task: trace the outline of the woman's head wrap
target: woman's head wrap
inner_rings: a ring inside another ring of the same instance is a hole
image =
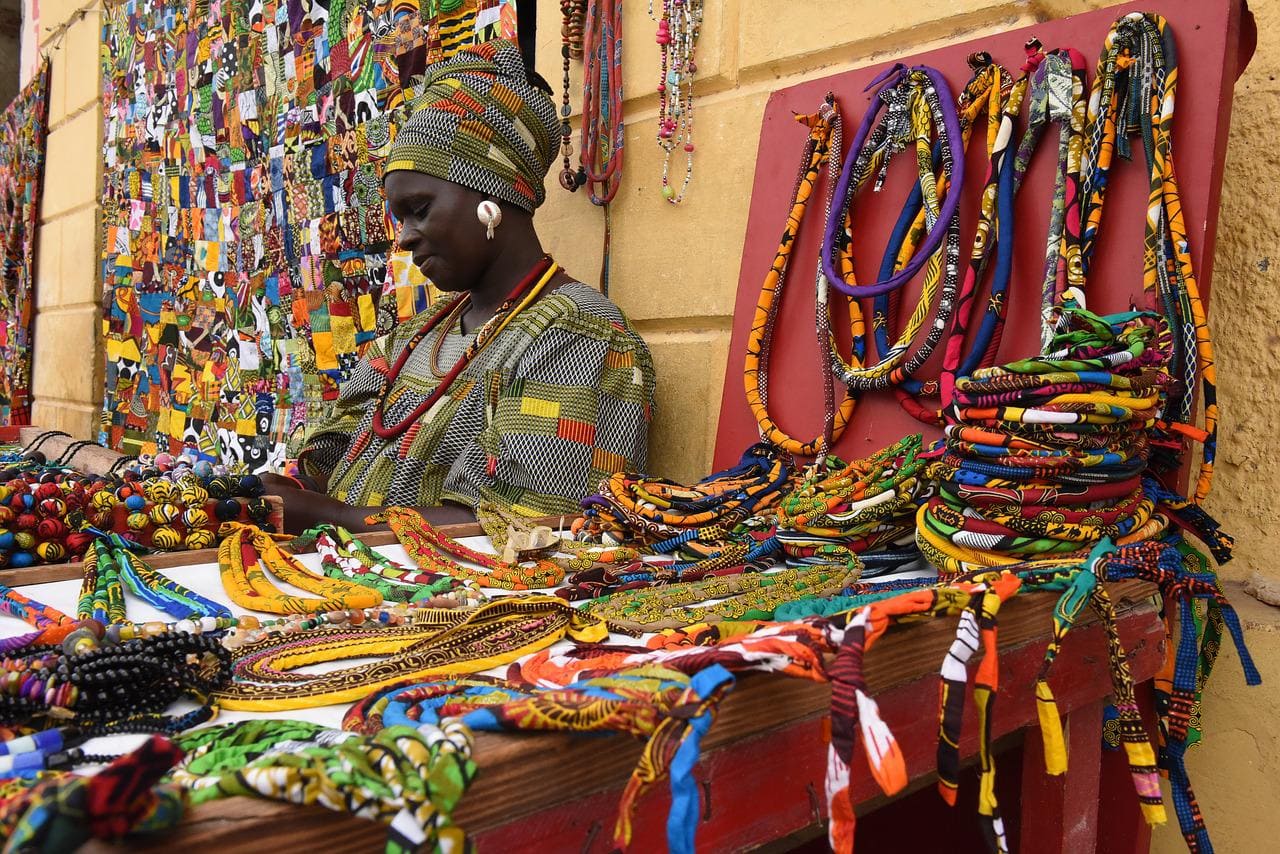
[[[532,212],[546,199],[543,181],[557,152],[560,123],[552,97],[529,82],[520,50],[510,41],[494,40],[465,49],[426,69],[422,93],[413,100],[408,117],[401,123],[389,153],[383,175],[402,170],[415,171],[453,182]]]

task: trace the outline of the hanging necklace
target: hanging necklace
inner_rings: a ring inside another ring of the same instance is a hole
[[[621,60],[622,36],[622,13],[620,0],[588,0],[583,43],[584,73],[584,95],[581,137],[581,166],[593,204],[607,208],[619,189],[622,173],[624,133]]]
[[[1171,359],[1166,371],[1173,381],[1166,408],[1168,419],[1189,425],[1198,374],[1204,412],[1203,454],[1193,498],[1201,502],[1211,491],[1219,414],[1216,396],[1216,374],[1213,343],[1193,266],[1171,149],[1177,74],[1176,47],[1167,20],[1156,14],[1131,13],[1118,20],[1107,35],[1088,105],[1088,144],[1084,159],[1082,187],[1084,222],[1081,246],[1082,263],[1087,272],[1095,251],[1114,151],[1127,158],[1130,152],[1130,134],[1140,129],[1149,173],[1149,191],[1144,242],[1144,287],[1150,307],[1163,313],[1171,343]],[[1193,431],[1171,429],[1166,441],[1178,449],[1173,455],[1155,455],[1152,464],[1163,473],[1180,470],[1183,456],[1183,434]]]
[[[428,396],[398,423],[390,427],[384,426],[385,409],[398,395],[394,386],[413,351],[429,333],[470,299],[469,293],[463,293],[424,324],[407,343],[387,374],[385,389],[374,411],[371,430],[383,440],[395,440],[421,419],[444,394],[477,354],[496,338],[511,320],[536,299],[560,268],[546,255],[523,280],[517,284],[492,317],[478,331],[474,339],[462,356]]]
[[[600,279],[601,292],[608,297],[611,277],[611,205],[621,185],[625,136],[622,59],[622,0],[589,0],[584,43],[584,90],[581,135],[581,172],[585,174],[590,201],[603,209],[605,222]]]
[[[1012,86],[1007,72],[984,52],[978,52],[967,58],[974,74],[962,92],[957,106],[960,117],[962,150],[967,150],[980,117],[986,116],[986,131],[983,137],[987,154],[987,172],[979,205],[978,221],[969,262],[946,333],[944,354],[959,353],[976,303],[977,284],[991,250],[997,242],[997,193],[1000,164],[1006,149],[1007,137],[1001,135],[1002,124],[1010,122],[1006,134],[1011,131],[1011,122],[1004,114]],[[922,192],[918,182],[913,189],[887,247],[881,269],[881,278],[891,275],[895,263],[910,257],[915,244],[926,235],[926,212],[922,205]],[[919,421],[937,426],[942,424],[941,409],[925,405],[919,397],[939,392],[942,381],[941,375],[938,382],[925,382],[912,377],[892,389],[902,408]],[[874,297],[872,328],[878,353],[890,352],[889,321],[893,310],[891,292]],[[999,307],[1008,272],[1005,264],[1005,282],[993,282],[989,304]],[[935,143],[935,160],[940,159],[940,147]],[[945,173],[939,177],[940,188],[946,179]],[[1010,242],[1007,233],[1000,246]],[[943,374],[947,369],[944,355]]]
[[[665,153],[662,178],[662,196],[672,204],[678,204],[683,200],[692,177],[694,147],[693,134],[693,81],[697,71],[695,53],[704,11],[704,0],[661,0],[662,8],[656,38],[661,50],[661,67],[658,85],[659,109],[657,142]],[[679,147],[685,153],[686,171],[679,190],[675,189],[669,172],[672,155]],[[649,16],[654,19],[654,0],[649,1]]]
[[[368,523],[386,522],[417,565],[483,587],[511,590],[527,590],[554,586],[563,579],[564,571],[552,561],[541,559],[528,566],[518,563],[505,563],[490,555],[477,552],[446,536],[434,528],[414,509],[399,507],[389,507],[367,518]],[[478,571],[462,565],[456,558],[477,564],[489,571]]]
[[[899,384],[922,366],[940,341],[951,314],[959,280],[960,250],[958,203],[963,187],[964,157],[954,157],[954,152],[963,149],[955,103],[944,79],[934,70],[923,66],[908,70],[900,64],[886,73],[887,83],[877,93],[875,108],[868,110],[840,177],[835,196],[842,201],[829,216],[821,263],[828,281],[852,298],[872,297],[899,289],[921,265],[926,267],[920,298],[897,341],[881,354],[879,363],[862,367],[846,364],[831,340],[830,349],[834,368],[851,390],[876,390]],[[874,176],[877,189],[881,186],[891,157],[913,146],[924,207],[924,225],[928,231],[915,254],[901,265],[899,273],[870,286],[858,286],[854,280],[850,231],[839,232],[838,222],[851,229],[853,198]],[[934,179],[932,130],[937,129],[943,179]],[[932,313],[935,317],[913,353],[909,347]],[[841,270],[834,271],[833,254],[839,249]],[[881,104],[887,106],[883,120],[876,123]],[[945,201],[940,203],[939,193],[945,190]]]
[[[829,215],[837,177],[837,162],[841,151],[842,121],[834,96],[829,95],[817,114],[795,116],[796,120],[810,128],[803,150],[800,169],[789,205],[789,213],[777,253],[763,284],[748,341],[744,379],[748,403],[755,415],[763,439],[791,454],[806,456],[825,454],[842,435],[853,413],[856,397],[847,393],[837,413],[834,401],[834,376],[831,361],[827,356],[828,341],[832,340],[830,312],[826,282],[819,274],[817,282],[816,321],[824,395],[824,420],[821,435],[808,443],[784,434],[768,413],[768,377],[773,335],[782,299],[791,254],[798,239],[804,216],[824,163],[828,169],[826,208]],[[849,300],[851,325],[860,311],[856,300]]]
[[[949,224],[958,212],[965,168],[963,159],[951,156],[962,135],[951,89],[939,71],[925,66],[908,69],[899,63],[878,76],[867,88],[883,84],[865,115],[841,171],[835,197],[841,201],[828,218],[822,249],[822,267],[829,282],[844,293],[855,298],[872,297],[904,286],[937,251],[950,229],[932,229],[911,259],[891,278],[865,286],[855,284],[849,263],[842,269],[836,266],[836,250],[847,249],[848,235],[841,236],[847,225],[851,203],[858,190],[877,172],[876,186],[881,186],[889,157],[914,140],[921,181],[931,188],[935,183],[927,124],[931,122],[938,132],[943,170],[952,186],[934,220]],[[876,121],[882,108],[890,108],[884,120]],[[913,121],[925,127],[912,128]]]
[[[1059,49],[1047,53],[1035,71],[1028,94],[1029,122],[1015,161],[1015,184],[1020,185],[1038,140],[1050,122],[1057,122],[1060,126],[1058,159],[1042,287],[1042,352],[1047,352],[1053,339],[1055,314],[1070,287],[1083,294],[1084,272],[1081,253],[1080,196],[1080,168],[1083,155],[1085,106],[1084,95],[1086,76],[1083,57],[1073,49]]]
[[[989,170],[979,210],[979,219],[969,266],[958,298],[954,324],[944,352],[939,393],[943,412],[951,403],[957,376],[970,376],[976,368],[994,365],[1002,338],[1007,310],[1007,299],[1012,270],[1015,228],[1014,195],[1017,188],[1015,182],[1014,129],[1033,73],[1044,57],[1041,43],[1032,37],[1024,46],[1027,59],[1018,78],[1007,91],[995,141],[990,150]],[[979,284],[990,260],[994,243],[996,261],[985,309],[968,352],[962,355],[974,309],[967,304],[977,299]]]
[[[575,171],[571,164],[572,152],[572,127],[569,119],[572,115],[571,98],[571,60],[583,60],[584,51],[583,32],[587,0],[560,0],[562,20],[563,95],[561,111],[561,152],[563,160],[563,167],[559,177],[560,184],[566,191],[575,192],[587,179],[582,167]],[[586,121],[584,108],[583,133],[585,139]]]

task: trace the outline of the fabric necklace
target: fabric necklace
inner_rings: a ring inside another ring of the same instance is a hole
[[[744,377],[747,400],[756,418],[762,439],[791,454],[805,456],[824,455],[842,435],[854,411],[856,397],[846,394],[837,412],[835,405],[833,368],[828,353],[828,342],[832,340],[831,317],[826,280],[819,274],[816,285],[816,321],[824,399],[824,419],[821,435],[809,442],[794,439],[781,430],[768,412],[768,380],[774,330],[783,295],[791,255],[796,245],[807,208],[825,162],[828,172],[826,208],[829,215],[838,174],[838,161],[842,146],[842,122],[838,106],[833,96],[829,95],[817,114],[795,115],[796,120],[810,129],[802,153],[800,171],[790,199],[788,216],[777,252],[762,287],[748,341]],[[861,317],[857,300],[849,300],[850,323],[855,326]]]
[[[625,542],[649,546],[654,552],[667,553],[698,538],[700,533],[713,527],[722,535],[752,516],[767,518],[787,484],[791,471],[787,456],[768,444],[761,443],[749,447],[735,466],[712,474],[692,485],[627,473],[616,473],[603,483],[599,494],[583,499],[583,517],[574,522],[574,532],[578,537],[613,544]]]
[[[1181,471],[1184,451],[1183,436],[1194,435],[1202,442],[1203,455],[1194,492],[1195,501],[1203,501],[1211,491],[1219,413],[1216,395],[1216,373],[1213,344],[1190,253],[1190,245],[1172,155],[1173,119],[1178,72],[1176,48],[1171,28],[1162,16],[1135,12],[1118,19],[1105,39],[1088,105],[1089,131],[1082,184],[1084,219],[1081,254],[1086,271],[1095,253],[1114,152],[1128,159],[1131,133],[1140,130],[1149,174],[1149,190],[1144,241],[1144,287],[1150,308],[1163,314],[1174,342],[1167,370],[1173,382],[1165,409],[1168,419],[1186,426],[1190,423],[1198,374],[1205,420],[1203,432],[1169,427],[1161,444],[1170,446],[1173,453],[1153,455],[1153,465],[1162,475]]]
[[[443,574],[423,571],[402,566],[374,551],[344,528],[332,525],[321,525],[308,530],[289,546],[295,552],[314,550],[320,555],[322,569],[328,577],[339,580],[350,580],[378,591],[386,601],[414,602],[433,607],[449,607],[478,604],[487,598],[474,583]]]
[[[848,236],[840,237],[847,225],[851,199],[877,171],[877,186],[882,183],[889,157],[914,140],[922,190],[934,188],[934,173],[927,127],[930,121],[938,131],[943,169],[952,188],[935,217],[935,222],[951,223],[959,207],[965,167],[963,159],[950,156],[962,135],[952,93],[942,73],[925,66],[909,69],[898,63],[873,80],[867,89],[883,84],[871,108],[867,110],[842,169],[835,196],[842,201],[828,219],[822,249],[822,267],[829,282],[850,297],[870,297],[902,287],[936,252],[950,229],[933,228],[912,258],[890,279],[862,287],[845,279],[853,271],[836,268],[836,250],[847,246]],[[876,118],[886,105],[892,113],[879,123]],[[913,121],[922,129],[912,128]]]
[[[435,529],[415,509],[399,507],[391,507],[368,517],[368,523],[386,522],[415,563],[419,566],[479,587],[498,588],[508,590],[526,590],[551,587],[563,580],[564,572],[556,563],[543,559],[535,560],[530,567],[520,563],[506,563],[490,555],[474,551]],[[457,558],[484,567],[486,571],[476,570],[459,563]]]
[[[922,66],[908,70],[900,65],[880,76],[889,80],[877,93],[876,108],[868,110],[841,174],[835,197],[842,201],[832,210],[823,247],[822,264],[827,281],[853,298],[872,297],[900,289],[928,259],[920,298],[897,341],[880,354],[880,362],[862,367],[845,363],[831,339],[830,350],[834,369],[851,390],[864,391],[890,387],[913,375],[928,359],[948,326],[959,282],[960,243],[958,206],[963,187],[964,158],[953,155],[964,150],[956,106],[947,83],[936,70]],[[867,287],[855,283],[852,254],[852,204],[856,193],[875,177],[875,188],[881,187],[891,157],[914,146],[927,235],[920,242],[919,251],[903,264],[900,272]],[[943,178],[934,178],[932,132],[937,130]],[[934,317],[919,345],[912,351],[911,344],[932,313]],[[833,267],[835,250],[840,249],[841,272],[837,275]],[[888,105],[883,119],[870,128],[882,105]],[[854,354],[859,357],[862,349],[855,345]],[[843,220],[845,231],[836,227]]]
[[[378,692],[348,712],[343,727],[365,733],[424,722],[433,725],[455,716],[472,729],[495,731],[564,731],[578,733],[624,732],[645,740],[645,748],[623,792],[614,833],[614,847],[623,851],[631,841],[633,816],[637,804],[653,785],[669,775],[672,801],[667,823],[668,849],[677,854],[694,854],[696,829],[701,817],[699,787],[693,775],[702,741],[714,721],[720,703],[734,685],[733,675],[715,663],[695,675],[655,666],[626,670],[564,687],[537,688],[490,677],[476,677],[418,684],[406,681]]]
[[[454,609],[422,612],[415,620],[429,620],[437,626],[444,621],[443,631],[420,630],[424,637],[405,646],[394,635],[380,643],[376,638],[362,642],[353,651],[351,635],[340,628],[323,630],[301,641],[266,639],[243,646],[240,651],[240,659],[262,654],[254,672],[255,683],[236,681],[218,693],[223,708],[240,711],[281,711],[352,702],[381,687],[407,678],[420,679],[446,673],[476,672],[506,664],[568,636],[579,641],[598,641],[608,636],[604,624],[551,596],[520,596],[495,600],[467,613]],[[316,675],[271,673],[311,663],[338,660],[354,655],[383,654],[377,662]]]
[[[401,392],[396,392],[396,382],[413,351],[439,324],[470,300],[469,292],[461,294],[425,323],[406,344],[387,374],[385,390],[375,409],[371,428],[376,435],[385,440],[397,439],[422,418],[448,390],[452,384],[480,351],[495,339],[514,317],[535,300],[548,283],[560,269],[548,256],[543,258],[513,289],[494,314],[478,331],[474,339],[460,358],[429,395],[398,423],[389,427],[383,423],[385,408],[396,399]]]
[[[136,546],[115,533],[96,539],[86,553],[83,565],[83,578],[77,613],[78,620],[95,620],[103,625],[128,622],[125,600],[121,582],[135,595],[153,607],[179,620],[198,619],[202,617],[228,618],[232,615],[227,608],[200,595],[153,569],[132,552]]]
[[[219,566],[223,585],[233,602],[250,610],[278,614],[305,613],[343,609],[369,608],[381,604],[383,597],[379,592],[350,581],[334,579],[316,575],[302,566],[294,555],[281,548],[281,541],[293,539],[285,535],[268,534],[254,526],[232,522],[224,524],[221,532],[224,538],[219,548]],[[287,594],[271,582],[266,573],[268,569],[282,581],[308,592],[319,594],[322,598],[301,597]]]
[[[253,720],[196,731],[177,740],[186,753],[169,777],[189,793],[194,805],[226,797],[249,796],[302,805],[316,804],[388,825],[387,853],[402,854],[419,851],[466,851],[469,846],[464,832],[450,818],[477,771],[472,758],[473,740],[469,728],[455,721],[442,721],[440,725],[396,726],[365,736],[299,721]]]
[[[957,352],[968,328],[969,315],[976,306],[977,283],[990,251],[997,242],[997,186],[1008,138],[1000,134],[1006,106],[1012,87],[1008,73],[985,52],[977,52],[967,57],[974,74],[961,93],[957,106],[961,130],[961,150],[967,150],[978,120],[985,114],[987,120],[984,138],[987,155],[987,172],[980,201],[979,218],[970,259],[945,336],[945,353]],[[918,181],[913,188],[886,248],[880,272],[881,279],[891,275],[897,262],[905,263],[927,231],[922,189]],[[936,408],[926,406],[918,397],[937,392],[940,384],[911,378],[894,387],[894,393],[903,409],[921,422],[941,426],[941,416]],[[877,352],[886,354],[891,348],[888,329],[896,291],[875,296],[872,325]],[[992,287],[992,294],[1003,292],[998,280]],[[941,158],[940,145],[934,144],[935,161]],[[938,179],[940,190],[946,179],[945,173]],[[997,266],[997,276],[1008,270]]]
[[[588,603],[583,610],[622,630],[638,633],[724,621],[771,620],[777,606],[802,596],[824,596],[836,593],[858,580],[862,568],[855,560],[852,567],[823,565],[763,573],[746,573],[726,577],[714,576],[701,580],[650,589],[626,589]]]

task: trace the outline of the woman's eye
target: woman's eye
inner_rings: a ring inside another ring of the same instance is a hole
[[[413,211],[412,216],[418,219],[424,219],[428,213],[430,208],[430,204],[425,204]]]

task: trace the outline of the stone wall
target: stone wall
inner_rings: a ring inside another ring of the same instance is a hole
[[[33,381],[33,423],[63,430],[79,437],[96,437],[103,390],[105,357],[101,346],[99,258],[100,254],[101,130],[99,41],[102,17],[97,9],[84,9],[85,0],[41,0],[37,30],[41,47],[52,58],[49,126],[38,260]]]

